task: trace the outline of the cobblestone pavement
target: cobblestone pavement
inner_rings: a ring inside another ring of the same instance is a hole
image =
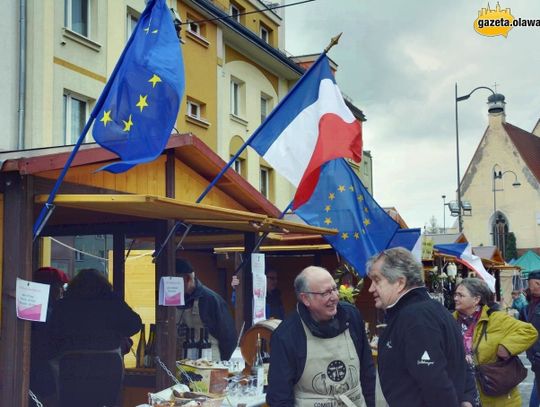
[[[530,394],[532,390],[534,381],[534,375],[530,368],[530,363],[526,357],[524,353],[519,356],[524,365],[528,370],[528,374],[526,378],[519,386],[519,388],[522,400],[522,407],[528,407],[529,405]]]

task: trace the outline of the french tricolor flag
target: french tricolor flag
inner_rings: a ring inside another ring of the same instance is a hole
[[[317,184],[321,166],[327,161],[343,157],[352,159],[358,162],[361,160],[362,148],[361,126],[347,106],[337,85],[326,54],[323,54],[310,68],[255,132],[248,142],[275,170],[298,188],[294,200],[294,209],[308,200]]]
[[[440,253],[450,255],[456,257],[456,261],[464,265],[471,270],[475,271],[477,275],[485,281],[493,293],[495,290],[495,278],[490,274],[485,269],[480,258],[472,253],[472,249],[470,243],[455,243],[451,244],[441,244],[435,245],[432,247]]]

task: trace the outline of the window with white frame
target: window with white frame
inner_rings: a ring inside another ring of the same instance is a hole
[[[236,116],[240,116],[242,112],[242,96],[244,83],[239,80],[233,78],[231,81],[231,108],[230,113]]]
[[[233,162],[233,168],[238,174],[242,175],[243,165],[243,159],[239,158],[238,158]]]
[[[260,170],[260,190],[261,194],[267,198],[269,198],[270,175],[270,170],[269,168],[261,167]]]
[[[260,111],[261,117],[261,124],[265,120],[269,113],[271,109],[271,99],[269,96],[262,94],[260,100],[260,107],[261,107]]]
[[[201,105],[198,103],[188,99],[187,104],[187,112],[188,116],[198,119],[202,118],[201,117]]]
[[[89,38],[90,36],[90,12],[91,0],[65,0],[65,19],[64,23],[67,28],[77,33]]]
[[[270,31],[266,27],[261,25],[260,30],[260,36],[262,40],[266,43],[269,43],[270,39]]]
[[[201,29],[201,25],[197,22],[188,20],[188,25],[187,23],[188,31],[198,36],[202,36]]]
[[[237,5],[230,3],[229,13],[233,20],[238,21],[236,22],[240,23],[240,18],[241,12],[240,8]]]
[[[139,19],[139,15],[134,11],[130,9],[129,8],[127,13],[126,32],[126,42],[130,37],[133,32],[134,31]]]
[[[63,118],[64,140],[65,144],[75,144],[81,134],[87,120],[88,112],[88,102],[81,97],[66,92],[63,97]]]

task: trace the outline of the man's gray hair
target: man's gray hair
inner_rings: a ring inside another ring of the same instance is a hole
[[[486,305],[490,306],[494,303],[493,294],[487,284],[482,280],[478,278],[464,278],[458,285],[458,287],[462,285],[470,292],[473,297],[480,297],[479,305]]]
[[[322,270],[327,271],[326,269],[321,267],[315,266],[308,266],[301,271],[297,276],[294,281],[294,288],[297,299],[299,299],[300,294],[310,291],[308,279],[308,275],[310,271],[318,270]]]
[[[421,263],[415,259],[410,251],[402,247],[398,247],[385,250],[379,254],[374,256],[369,259],[366,265],[369,274],[370,273],[374,263],[381,260],[381,273],[390,283],[394,283],[400,278],[404,277],[406,282],[406,288],[411,288],[425,285],[424,284],[423,267]]]

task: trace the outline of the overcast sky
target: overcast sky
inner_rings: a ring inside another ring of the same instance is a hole
[[[506,96],[506,121],[530,132],[540,117],[540,27],[514,27],[506,37],[483,37],[474,31],[473,23],[482,7],[487,7],[487,1],[459,0],[448,2],[417,0],[316,0],[309,3],[286,8],[286,50],[296,55],[322,52],[333,35],[344,32],[340,42],[328,54],[338,64],[337,81],[340,88],[366,115],[368,121],[364,125],[364,149],[372,152],[374,166],[374,196],[381,206],[395,206],[410,227],[423,227],[433,215],[443,226],[443,193],[450,200],[456,197],[456,155],[454,101],[454,85],[457,81],[460,97],[478,86],[489,86]],[[459,103],[460,158],[462,176],[487,126],[487,91],[479,90],[468,100]],[[500,8],[510,8],[514,18],[540,18],[540,0],[500,0]],[[446,209],[446,227],[455,222]],[[297,0],[285,0],[287,5]],[[494,8],[496,1],[489,4]]]

